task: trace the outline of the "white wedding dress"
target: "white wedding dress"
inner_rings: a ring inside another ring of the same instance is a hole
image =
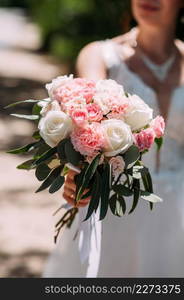
[[[168,118],[164,145],[161,152],[161,164],[159,173],[157,175],[154,170],[156,158],[156,147],[145,156],[145,161],[152,173],[155,193],[164,199],[164,201],[155,205],[153,211],[150,211],[148,202],[141,198],[136,209],[130,216],[128,214],[121,218],[116,217],[109,212],[102,224],[102,237],[101,256],[98,277],[184,277],[184,85],[173,90],[172,101]],[[61,237],[56,248],[50,256],[45,267],[43,277],[85,277],[87,265],[87,263],[81,264],[79,256],[78,245],[78,241],[73,239],[77,226],[77,219],[70,230],[66,229],[64,233]],[[116,80],[118,83],[123,85],[126,91],[137,94],[154,109],[155,115],[159,113],[157,101],[155,92],[142,81],[136,74],[129,70],[126,64],[120,58],[118,50],[118,45],[110,40],[102,41],[102,49],[105,62],[109,73],[108,77]],[[131,208],[131,200],[127,198],[127,207]]]

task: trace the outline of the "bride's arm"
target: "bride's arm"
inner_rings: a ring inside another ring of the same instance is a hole
[[[76,66],[77,76],[82,77],[89,79],[97,80],[101,79],[105,79],[107,75],[106,68],[105,64],[103,60],[101,50],[101,42],[96,41],[98,42],[93,42],[85,46],[80,52],[77,59]]]

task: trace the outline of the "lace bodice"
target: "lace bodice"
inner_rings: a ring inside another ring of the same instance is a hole
[[[171,105],[168,117],[166,129],[166,133],[164,139],[164,144],[162,148],[161,153],[160,175],[166,172],[180,171],[184,170],[184,85],[178,87],[173,91],[172,96]],[[135,73],[130,70],[127,65],[122,59],[120,55],[119,48],[120,46],[111,40],[101,41],[102,52],[103,58],[107,68],[108,72],[108,77],[115,80],[120,84],[122,84],[127,92],[134,94],[138,94],[154,111],[154,115],[159,115],[159,110],[158,103],[156,94],[154,90],[143,82],[141,78]],[[149,153],[145,155],[145,160],[153,171],[155,166],[156,158],[156,147],[153,147]]]

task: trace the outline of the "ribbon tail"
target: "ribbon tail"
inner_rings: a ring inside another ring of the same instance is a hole
[[[81,263],[83,263],[87,260],[87,267],[86,276],[87,278],[92,277],[97,277],[98,272],[99,268],[101,251],[101,234],[102,228],[101,221],[99,221],[99,214],[97,210],[97,212],[92,214],[91,218],[86,221],[82,222],[85,218],[87,212],[87,208],[85,207],[86,208],[81,208],[79,211],[79,224],[80,228],[79,243],[78,245],[79,249]]]

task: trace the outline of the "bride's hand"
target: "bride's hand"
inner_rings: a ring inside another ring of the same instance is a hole
[[[79,201],[78,202],[76,206],[74,202],[76,190],[76,185],[74,181],[74,178],[78,173],[72,170],[69,170],[66,177],[65,181],[64,188],[63,196],[68,203],[74,206],[78,207],[82,207],[86,206],[89,202],[91,198],[92,197],[88,197]],[[86,189],[83,194],[84,194],[88,191]]]

